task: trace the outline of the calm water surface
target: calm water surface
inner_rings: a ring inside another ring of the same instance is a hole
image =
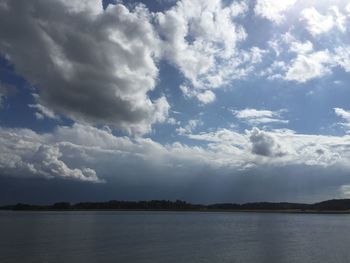
[[[350,262],[350,215],[271,214],[265,213],[209,213],[175,212],[0,212],[0,263],[15,262],[72,262],[76,263],[103,262],[140,263],[146,262],[179,263],[183,262],[238,263],[281,263],[288,262],[343,263]]]

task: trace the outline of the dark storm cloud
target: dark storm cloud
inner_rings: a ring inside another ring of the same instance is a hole
[[[169,106],[164,97],[152,102],[146,93],[155,87],[158,71],[155,60],[157,55],[158,40],[149,21],[148,11],[142,7],[138,7],[132,12],[122,5],[111,5],[103,12],[101,1],[82,2],[78,1],[52,1],[36,0],[32,1],[4,0],[0,6],[0,52],[15,66],[16,70],[30,81],[39,91],[38,103],[76,120],[107,124],[132,132],[144,133],[150,130],[150,125],[155,122],[164,120],[167,114]]]
[[[236,202],[275,201],[312,202],[343,196],[339,189],[343,185],[350,184],[347,170],[334,167],[324,169],[320,167],[288,166],[282,168],[270,167],[261,167],[245,171],[214,170],[207,167],[196,169],[188,174],[180,176],[172,176],[174,171],[160,170],[151,167],[142,166],[142,176],[136,176],[137,166],[127,168],[115,169],[115,173],[107,178],[109,184],[92,184],[84,182],[57,179],[47,180],[38,178],[30,180],[25,180],[17,178],[0,176],[0,204],[10,204],[18,202],[43,203],[50,203],[62,201],[78,202],[83,201],[103,201],[115,199],[124,200],[181,199],[197,203]],[[330,178],[329,173],[335,175]]]

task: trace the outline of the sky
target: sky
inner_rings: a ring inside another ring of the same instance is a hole
[[[245,0],[118,0],[114,1],[86,0],[30,0],[0,0],[0,205],[20,202],[44,204],[60,201],[78,202],[82,201],[178,199],[199,203],[273,201],[314,202],[332,198],[350,198],[350,4],[344,0]]]

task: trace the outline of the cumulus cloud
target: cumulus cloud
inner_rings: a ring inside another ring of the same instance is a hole
[[[329,51],[328,49],[319,51],[313,51],[312,43],[308,41],[304,43],[296,42],[292,42],[291,45],[290,50],[297,53],[297,57],[292,60],[288,66],[286,73],[284,77],[286,80],[290,80],[302,83],[310,80],[315,78],[319,78],[324,76],[333,72],[333,67],[339,67],[343,69],[348,73],[350,70],[350,50],[349,46],[340,46],[336,47],[333,51]]]
[[[327,49],[315,51],[314,45],[309,39],[303,42],[298,40],[290,31],[282,35],[278,38],[273,39],[270,43],[270,47],[276,52],[276,47],[278,50],[278,56],[281,57],[281,52],[287,52],[283,54],[284,58],[288,54],[291,59],[283,61],[275,61],[265,70],[260,74],[263,76],[267,76],[270,80],[277,79],[284,79],[290,81],[295,81],[300,83],[304,83],[315,78],[319,78],[331,73],[333,67],[340,64],[335,59],[335,54],[331,51]]]
[[[37,108],[46,108],[65,115],[75,120],[88,122],[96,124],[107,124],[133,133],[144,133],[149,131],[152,123],[164,121],[168,113],[169,105],[165,97],[152,101],[147,93],[155,88],[158,72],[156,61],[159,54],[159,40],[150,21],[150,14],[144,6],[138,5],[131,11],[121,4],[109,5],[106,10],[102,10],[102,2],[98,0],[84,1],[70,1],[66,0],[54,1],[35,0],[28,2],[4,0],[0,10],[0,52],[14,65],[17,72],[21,74],[37,88],[39,93]]]
[[[312,8],[304,9],[302,12],[302,19],[306,21],[307,25],[307,28],[311,34],[316,35],[327,32],[331,29],[333,28],[333,17],[331,16],[324,16],[319,13],[314,7],[310,7]]]
[[[350,122],[350,111],[347,111],[341,108],[334,108],[336,114],[344,119],[349,122]]]
[[[267,133],[256,128],[255,128],[251,131],[249,139],[252,144],[252,153],[263,156],[270,157],[275,157],[282,156],[285,154],[281,149],[281,145],[278,144],[272,136]]]
[[[27,129],[14,129],[0,128],[1,151],[0,162],[0,175],[19,177],[31,177],[48,178],[69,179],[93,182],[102,182],[109,179],[115,180],[115,176],[122,180],[126,180],[128,175],[131,176],[130,170],[133,170],[132,174],[141,180],[145,179],[143,173],[146,168],[155,170],[159,169],[172,170],[176,168],[176,175],[184,169],[188,175],[187,169],[200,169],[204,165],[219,166],[220,162],[211,162],[216,159],[213,153],[209,153],[198,147],[191,147],[177,142],[170,145],[163,145],[146,138],[139,138],[131,139],[127,137],[120,137],[114,136],[109,129],[99,129],[87,125],[75,124],[71,127],[65,126],[58,126],[52,134],[39,134]],[[199,124],[199,120],[192,120],[188,125],[192,130]]]
[[[215,97],[213,92],[207,90],[221,87],[231,80],[236,78],[240,78],[252,70],[252,64],[260,62],[263,51],[256,47],[246,50],[238,50],[237,45],[241,42],[246,39],[246,32],[242,26],[235,22],[235,18],[246,13],[248,9],[248,5],[243,1],[239,2],[234,1],[228,5],[219,0],[194,0],[181,0],[172,8],[164,12],[157,13],[157,21],[156,25],[162,41],[162,50],[164,58],[177,67],[187,80],[183,87],[187,88],[185,95],[198,98],[203,104],[213,102]]]
[[[278,79],[303,83],[335,73],[335,68],[342,68],[345,72],[349,72],[350,56],[346,32],[350,21],[348,16],[344,10],[346,10],[344,1],[336,4],[332,3],[300,2],[300,5],[295,5],[293,12],[289,17],[293,22],[293,25],[288,26],[287,30],[280,25],[276,30],[281,30],[281,34],[274,35],[268,42],[269,52],[266,56],[272,57],[272,62],[263,61],[264,67],[257,75],[272,80]],[[305,34],[305,29],[312,35]]]
[[[260,110],[248,108],[241,110],[237,111],[233,111],[235,117],[241,120],[246,122],[251,125],[254,126],[261,124],[284,123],[284,124],[288,123],[288,120],[284,120],[281,116],[281,113],[285,110],[276,111],[264,110]]]
[[[281,23],[284,19],[284,12],[285,12],[294,5],[297,1],[298,0],[286,0],[282,1],[276,0],[258,0],[255,7],[255,14],[270,20],[276,23]]]
[[[327,50],[323,51],[319,51],[307,54],[300,54],[292,61],[290,66],[287,71],[285,77],[286,80],[291,80],[302,83],[312,79],[324,76],[327,74],[331,73],[331,66],[333,63],[331,53]]]
[[[303,83],[313,79],[320,78],[333,73],[335,68],[341,68],[346,72],[350,72],[350,47],[346,44],[338,44],[330,45],[329,48],[318,50],[314,47],[322,44],[318,41],[314,41],[315,44],[309,40],[302,42],[297,39],[290,31],[277,38],[275,38],[269,42],[269,45],[272,50],[280,60],[276,60],[265,69],[261,71],[258,75],[265,76],[270,80],[281,79]]]
[[[350,136],[337,137],[299,134],[284,130],[263,131],[257,128],[241,133],[226,129],[219,129],[215,131],[195,133],[195,129],[185,134],[192,141],[201,141],[200,146],[192,146],[177,142],[163,145],[147,138],[134,138],[114,136],[108,128],[100,129],[87,125],[75,124],[71,126],[59,126],[51,133],[39,134],[27,129],[0,129],[0,175],[9,177],[51,178],[90,182],[107,182],[102,187],[114,196],[138,198],[172,198],[179,196],[190,199],[196,197],[202,202],[207,198],[212,203],[213,197],[208,198],[208,192],[215,194],[214,185],[220,182],[220,194],[227,185],[228,192],[221,197],[228,198],[233,186],[240,187],[245,184],[245,191],[253,191],[256,183],[263,177],[268,184],[281,182],[281,178],[295,182],[300,178],[300,183],[307,183],[310,175],[307,171],[322,171],[324,178],[317,172],[316,181],[325,180],[324,184],[329,185],[329,175],[333,178],[337,169],[347,174],[350,168],[348,162],[350,155]],[[277,198],[281,197],[278,193],[269,189],[264,196]],[[350,182],[342,181],[334,181],[334,187],[339,187]],[[188,189],[192,194],[186,196],[183,189]],[[244,194],[240,192],[235,198],[244,198]],[[290,172],[293,176],[300,174],[297,178],[287,176]],[[151,196],[149,189],[155,190]],[[189,125],[195,126],[195,120]],[[259,198],[255,194],[250,198]],[[198,188],[193,188],[193,181]],[[74,194],[80,196],[78,190]],[[321,182],[318,190],[323,187]],[[120,191],[126,194],[120,196]]]
[[[216,97],[214,93],[212,91],[208,90],[205,91],[201,93],[198,93],[197,96],[198,100],[204,104],[206,104],[210,103],[214,101]]]
[[[269,164],[275,166],[296,165],[317,165],[328,166],[344,162],[345,165],[350,154],[348,145],[350,141],[348,136],[340,137],[303,135],[281,130],[266,131],[255,128],[245,133],[238,133],[224,128],[213,132],[194,134],[195,129],[202,123],[198,120],[191,120],[186,127],[187,131],[184,135],[193,140],[198,140],[206,142],[206,146],[190,146],[176,142],[172,144],[163,145],[146,138],[131,138],[114,136],[109,129],[98,129],[87,125],[75,124],[71,127],[65,126],[58,126],[52,134],[39,134],[27,129],[11,129],[1,128],[0,133],[2,155],[0,159],[1,174],[6,175],[19,176],[67,178],[86,181],[98,182],[111,177],[117,169],[129,169],[135,165],[157,167],[184,167],[187,171],[206,165],[216,169],[223,167],[227,169],[240,170],[249,167]],[[256,159],[257,156],[264,156],[268,159]]]
[[[347,46],[343,45],[345,46],[340,46],[336,48],[335,47],[334,58],[335,62],[347,72],[350,72],[350,47],[348,44]]]
[[[0,162],[1,175],[24,177],[64,178],[92,182],[102,182],[96,175],[94,170],[86,167],[74,168],[70,168],[65,162],[61,160],[62,154],[58,144],[51,144],[45,141],[47,136],[42,136],[26,129],[1,129],[0,132],[1,151]]]
[[[315,7],[305,8],[301,13],[301,19],[306,22],[306,26],[309,32],[314,36],[316,36],[328,32],[334,28],[336,28],[344,33],[346,30],[346,16],[340,12],[337,6],[333,6],[329,8],[329,13],[325,15],[320,14]]]
[[[347,159],[350,154],[349,144],[350,140],[350,136],[329,136],[298,134],[293,131],[284,129],[278,129],[267,131],[254,128],[246,133],[240,133],[226,129],[220,129],[214,132],[210,132],[197,134],[187,134],[188,137],[194,140],[205,141],[209,143],[209,149],[217,151],[218,156],[230,156],[231,159],[226,159],[239,163],[241,167],[259,166],[263,164],[267,164],[275,166],[295,165],[318,166],[326,167],[336,165],[348,167],[348,163]],[[256,159],[257,156],[269,157],[266,159]]]

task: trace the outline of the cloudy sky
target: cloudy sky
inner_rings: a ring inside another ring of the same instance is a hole
[[[149,199],[181,199],[199,203],[264,201],[288,201],[311,202],[329,198],[350,197],[350,4],[345,0],[245,0],[121,0],[113,1],[87,0],[30,0],[0,0],[0,204],[19,202],[48,203],[58,201],[96,201],[114,199],[132,200]]]

